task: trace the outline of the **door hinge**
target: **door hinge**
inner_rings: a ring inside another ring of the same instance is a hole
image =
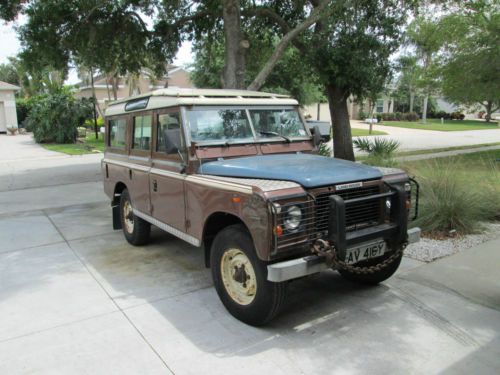
[[[185,222],[185,226],[186,228],[190,228],[191,224],[190,220],[186,220]]]

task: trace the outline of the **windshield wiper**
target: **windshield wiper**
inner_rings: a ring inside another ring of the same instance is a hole
[[[258,133],[262,135],[275,136],[283,138],[287,143],[290,143],[291,141],[291,139],[287,137],[276,132],[268,131],[258,131]]]

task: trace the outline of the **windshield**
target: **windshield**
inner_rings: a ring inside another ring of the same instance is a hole
[[[192,141],[228,141],[232,140],[249,141],[253,140],[253,135],[245,110],[221,109],[196,109],[188,111],[188,118],[191,136]]]
[[[260,109],[258,110],[249,110],[250,115],[257,137],[271,137],[277,135],[288,137],[306,136],[307,133],[305,132],[304,127],[297,111],[290,109]]]
[[[307,137],[307,133],[297,110],[292,108],[264,109],[237,109],[196,107],[186,111],[191,140],[195,142],[220,143],[239,143],[252,142],[256,140],[274,138],[281,140],[296,137]]]

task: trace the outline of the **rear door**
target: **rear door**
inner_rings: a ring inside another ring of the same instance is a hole
[[[129,171],[129,181],[130,187],[129,191],[134,208],[146,214],[151,214],[149,178],[149,173],[151,166],[152,138],[153,128],[153,116],[150,110],[149,112],[138,112],[131,115],[131,144],[129,157],[129,161],[133,166]]]
[[[184,163],[183,159],[187,160],[186,145],[182,129],[181,113],[179,108],[169,108],[160,110],[155,112],[154,143],[152,166],[150,173],[150,189],[152,216],[163,223],[183,232],[186,232],[185,213],[185,190],[184,186],[185,174],[183,173]]]

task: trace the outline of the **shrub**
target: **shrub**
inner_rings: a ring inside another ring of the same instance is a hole
[[[490,220],[500,217],[500,189],[499,185],[500,177],[498,166],[492,165],[492,169],[479,181],[471,181],[470,175],[460,167],[460,158],[449,161],[431,160],[411,172],[416,174],[421,187],[420,213],[415,225],[420,226],[424,231],[447,234],[450,230],[455,230],[460,234],[474,233],[478,230],[482,221]],[[486,171],[490,167],[485,167]]]
[[[33,104],[33,100],[30,98],[16,98],[16,105],[17,119],[19,124],[24,124],[26,119],[27,118],[29,114]]]
[[[84,102],[75,100],[72,94],[69,90],[63,88],[59,91],[54,93],[46,94],[33,98],[33,104],[30,112],[26,120],[26,126],[33,132],[36,142],[41,143],[47,143],[51,142],[60,143],[71,143],[75,142],[77,135],[77,127],[82,125],[92,114],[92,110],[90,106]]]
[[[451,119],[454,120],[463,120],[465,119],[465,115],[463,113],[459,112],[454,112],[452,113],[451,114]]]
[[[420,119],[418,114],[414,112],[409,112],[404,114],[404,120],[407,121],[415,122],[419,120]]]
[[[381,113],[377,114],[377,118],[379,122],[384,121],[418,121],[419,119],[419,115],[414,112],[402,113],[404,112],[396,112],[392,113]]]
[[[332,151],[328,145],[328,144],[322,142],[319,146],[318,154],[323,156],[330,157],[332,156]]]
[[[88,119],[87,119],[84,124],[85,127],[90,130],[94,130],[94,119],[92,118]],[[98,117],[97,120],[98,129],[99,128],[103,126],[104,126],[104,120],[102,117]]]
[[[400,145],[400,142],[396,140],[376,137],[372,140],[367,138],[359,138],[353,141],[356,148],[362,151],[368,152],[370,154],[377,156],[389,158],[396,152]]]

